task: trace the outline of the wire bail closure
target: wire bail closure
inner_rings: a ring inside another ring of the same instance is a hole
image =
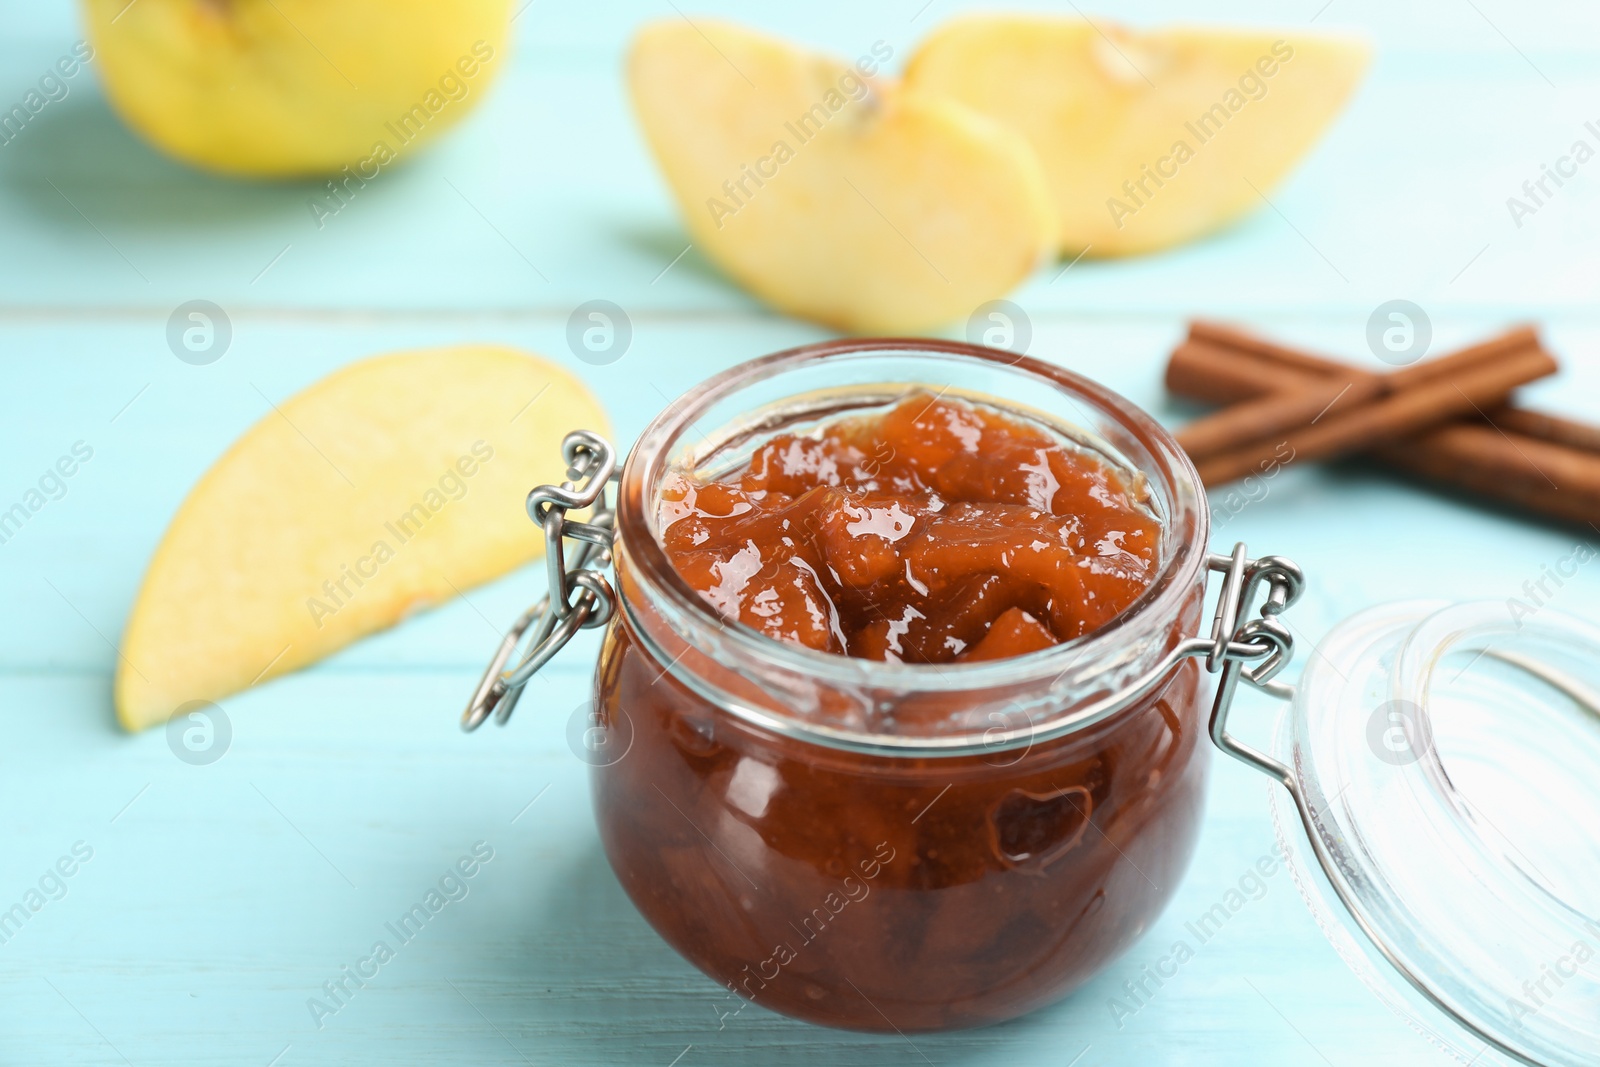
[[[1293,789],[1293,776],[1287,767],[1258,750],[1236,740],[1227,729],[1227,721],[1240,680],[1280,699],[1292,699],[1293,687],[1274,680],[1293,656],[1293,635],[1279,616],[1298,599],[1304,588],[1304,574],[1293,561],[1277,556],[1248,559],[1244,542],[1238,542],[1231,555],[1210,554],[1207,567],[1224,575],[1208,648],[1195,650],[1197,655],[1204,655],[1207,671],[1220,674],[1209,722],[1209,733],[1214,744],[1225,753],[1265,773]],[[1240,625],[1240,617],[1248,614],[1263,582],[1268,588],[1258,616]]]
[[[542,485],[531,491],[525,503],[529,518],[544,531],[548,593],[515,621],[502,641],[461,718],[462,730],[472,732],[493,713],[498,725],[506,724],[528,681],[581,630],[606,625],[616,607],[616,592],[602,572],[611,564],[616,514],[615,494],[608,503],[605,490],[619,478],[616,450],[599,434],[582,430],[567,434],[561,445],[569,479],[557,485]],[[506,669],[531,628],[527,651],[513,669]],[[569,519],[568,511],[592,508],[587,522]],[[565,543],[569,538],[579,543],[569,555]]]

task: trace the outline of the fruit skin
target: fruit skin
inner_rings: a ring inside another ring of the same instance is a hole
[[[1341,109],[1365,70],[1369,50],[1359,41],[1285,33],[1176,28],[1140,34],[1101,21],[1098,30],[1081,19],[1019,16],[973,16],[946,23],[919,47],[908,65],[905,82],[916,90],[957,100],[1023,133],[1041,158],[1060,219],[1059,246],[1065,254],[1111,256],[1153,251],[1215,231],[1255,208],[1301,157]],[[1227,115],[1197,129],[1194,124],[1217,103]],[[1186,159],[1173,149],[1182,141],[1190,149]],[[1144,167],[1168,172],[1148,179]]]
[[[967,316],[979,305],[1008,291],[1037,266],[1051,245],[1054,217],[1038,162],[1020,137],[959,104],[911,93],[890,80],[862,77],[857,69],[732,25],[677,19],[648,25],[636,36],[628,62],[630,89],[638,120],[681,209],[694,243],[741,285],[783,311],[856,333],[918,331]]]
[[[270,409],[199,480],[175,515],[149,566],[126,627],[114,685],[117,716],[129,731],[165,721],[178,707],[192,700],[217,701],[254,683],[302,667],[361,637],[542,555],[543,539],[522,508],[530,487],[564,479],[560,442],[575,427],[607,432],[604,414],[582,384],[560,367],[509,348],[470,345],[384,355],[350,365]]]
[[[392,157],[409,153],[464,116],[481,98],[504,63],[510,0],[135,0],[84,0],[90,37],[107,96],[125,121],[158,149],[204,169],[240,176],[286,177],[334,174],[347,164],[369,178],[389,159],[373,159],[376,144],[387,144]],[[414,116],[403,130],[397,124],[409,112]]]

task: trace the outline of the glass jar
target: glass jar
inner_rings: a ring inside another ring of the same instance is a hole
[[[591,779],[601,838],[617,877],[642,914],[681,954],[743,999],[822,1024],[869,1030],[932,1030],[993,1024],[1062,997],[1133,944],[1165,906],[1188,864],[1200,825],[1207,765],[1201,665],[1172,653],[1200,625],[1207,570],[1207,518],[1200,483],[1185,456],[1155,421],[1104,388],[1050,365],[957,344],[846,342],[794,350],[742,365],[705,383],[665,411],[642,435],[621,477],[614,556],[620,593],[597,669],[595,725],[623,757],[598,761]],[[1058,426],[1140,483],[1162,525],[1156,579],[1131,608],[1102,630],[1038,654],[987,663],[930,666],[866,661],[785,644],[727,623],[672,568],[657,529],[657,494],[669,472],[716,470],[785,427],[887,406],[915,389],[978,400]]]

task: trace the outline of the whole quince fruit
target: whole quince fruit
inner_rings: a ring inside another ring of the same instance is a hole
[[[504,62],[510,0],[114,0],[85,0],[90,35],[109,101],[131,127],[160,150],[205,169],[241,176],[286,177],[334,174],[347,167],[365,180],[458,121],[478,102]]]

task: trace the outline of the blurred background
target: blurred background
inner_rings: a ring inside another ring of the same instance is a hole
[[[845,58],[888,42],[894,71],[939,21],[987,6],[948,0],[784,5],[516,2],[509,47],[481,105],[427,149],[384,170],[330,218],[308,209],[322,181],[241,181],[202,173],[153,151],[108,108],[92,59],[0,151],[0,499],[9,505],[78,440],[94,457],[0,552],[0,905],[10,905],[80,841],[94,856],[0,953],[0,1063],[693,1063],[1410,1064],[1447,1061],[1346,972],[1281,873],[1134,1018],[1115,1021],[1106,1003],[1274,846],[1262,785],[1240,767],[1219,766],[1201,854],[1171,911],[1129,956],[1067,1003],[993,1030],[909,1040],[820,1031],[750,1007],[728,1019],[722,991],[676,957],[633,913],[601,857],[566,725],[586,699],[593,635],[580,639],[532,690],[510,728],[462,736],[455,720],[502,628],[541,590],[541,569],[529,567],[303,671],[225,702],[233,736],[225,758],[201,767],[175,759],[159,729],[129,737],[114,724],[109,696],[119,634],[149,557],[182,497],[219,454],[274,403],[348,362],[394,349],[472,341],[504,342],[560,361],[600,396],[624,444],[671,399],[719,368],[833,333],[768,309],[725,278],[694,245],[631,115],[621,65],[630,35],[647,20],[717,14]],[[1175,427],[1194,412],[1164,396],[1161,366],[1192,316],[1219,318],[1376,368],[1364,340],[1373,308],[1403,298],[1427,311],[1440,352],[1525,320],[1539,323],[1564,372],[1525,391],[1545,409],[1600,420],[1600,320],[1595,319],[1600,161],[1586,165],[1519,226],[1506,202],[1580,138],[1600,146],[1600,10],[1592,5],[1479,0],[1142,3],[1085,13],[1145,28],[1178,21],[1353,32],[1372,42],[1372,66],[1346,110],[1267,204],[1215,236],[1146,257],[1046,265],[1009,296],[1031,321],[1031,352],[1107,383]],[[1350,464],[1292,470],[1217,530],[1214,544],[1292,555],[1312,575],[1313,592],[1295,620],[1313,638],[1349,612],[1395,596],[1508,597],[1593,533],[1523,520]],[[476,841],[496,850],[474,887],[334,1018],[317,1027],[305,1004]],[[20,101],[86,34],[73,6],[0,0],[0,109]],[[623,310],[632,339],[619,359],[596,363],[568,343],[573,309],[599,299]],[[167,337],[174,311],[194,300],[215,304],[230,335],[223,356],[203,365],[180,358]],[[1600,579],[1586,570],[1561,591],[1560,608],[1592,618]],[[1004,6],[1077,16],[1072,2]]]

